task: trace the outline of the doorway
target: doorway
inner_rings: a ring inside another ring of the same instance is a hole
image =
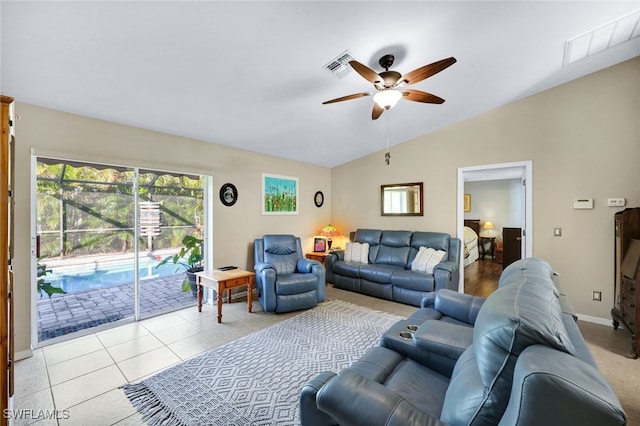
[[[517,179],[521,185],[521,194],[518,205],[510,207],[517,209],[521,219],[521,230],[520,251],[523,258],[532,256],[532,199],[532,161],[517,162],[485,165],[461,168],[458,169],[457,212],[457,236],[464,242],[465,198],[465,183]],[[461,259],[460,270],[459,292],[464,292],[464,259]]]
[[[206,182],[211,182],[204,176],[44,157],[34,157],[35,251],[36,274],[34,310],[36,316],[34,334],[35,346],[67,338],[73,334],[119,321],[136,320],[192,305],[195,299],[189,288],[184,289],[185,271],[172,262],[162,265],[162,259],[179,253],[184,236],[194,236],[203,242],[206,234],[205,211],[207,200]]]

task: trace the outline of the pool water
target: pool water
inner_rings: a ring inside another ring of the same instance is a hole
[[[46,281],[57,287],[61,288],[68,293],[104,288],[126,284],[132,284],[134,280],[134,268],[133,259],[125,262],[106,262],[99,264],[90,264],[53,268],[46,276]],[[166,264],[157,268],[158,260],[140,260],[139,276],[141,280],[163,277],[184,273],[184,269],[172,264]]]

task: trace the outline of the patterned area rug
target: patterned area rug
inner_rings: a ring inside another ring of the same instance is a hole
[[[382,334],[401,317],[377,311],[334,299],[271,327],[254,333],[176,365],[136,384],[124,385],[125,393],[149,425],[299,425],[299,394],[304,383],[322,371],[338,371],[349,366],[369,348],[377,345]]]

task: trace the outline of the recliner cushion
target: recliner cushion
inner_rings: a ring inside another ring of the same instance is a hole
[[[276,295],[292,295],[316,290],[318,286],[318,276],[312,274],[291,273],[293,274],[278,274],[276,281]]]
[[[274,266],[278,274],[292,273],[296,271],[297,260],[302,257],[302,253],[298,253],[296,239],[293,235],[266,235],[263,237],[264,245],[264,261]]]

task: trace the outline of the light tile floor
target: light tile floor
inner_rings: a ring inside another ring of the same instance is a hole
[[[219,325],[216,320],[217,308],[206,304],[200,314],[195,306],[168,314],[121,326],[34,350],[34,356],[16,363],[14,406],[24,416],[15,420],[15,425],[115,425],[122,426],[143,424],[141,417],[129,402],[120,386],[140,380],[187,359],[291,317],[299,313],[273,314],[263,312],[258,302],[253,300],[253,313],[247,313],[246,298],[223,304],[223,322]],[[405,317],[415,311],[415,307],[399,304],[344,291],[327,286],[327,299],[337,299],[396,314]],[[57,414],[58,419],[43,419],[51,413]]]

